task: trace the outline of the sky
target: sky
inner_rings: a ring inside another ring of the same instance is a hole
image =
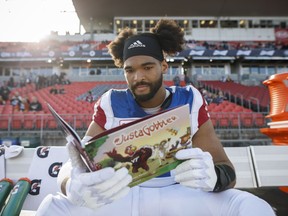
[[[80,23],[73,4],[71,0],[0,0],[0,42],[37,42],[46,36],[50,34],[51,31],[58,31],[58,34],[65,34],[68,30],[70,34],[80,33],[84,33],[83,27],[79,30]]]

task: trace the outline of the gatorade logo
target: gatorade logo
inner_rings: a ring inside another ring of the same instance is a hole
[[[1,147],[0,150],[0,156],[3,155],[4,155],[5,151],[5,149]]]
[[[16,194],[18,192],[19,186],[20,185],[15,185],[12,190],[11,193],[12,194]]]
[[[29,194],[34,195],[39,195],[40,192],[41,182],[43,180],[39,179],[35,179],[31,181],[31,187],[29,193]]]
[[[41,158],[46,158],[48,156],[50,147],[40,147],[42,148],[38,148],[37,151],[37,156]]]
[[[49,168],[48,172],[51,177],[57,177],[62,166],[62,162],[56,162],[52,164],[51,164]]]
[[[0,156],[5,154],[5,149],[3,148],[4,149],[0,148]]]

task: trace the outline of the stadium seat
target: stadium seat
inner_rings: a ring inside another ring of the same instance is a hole
[[[40,116],[36,116],[35,123],[35,127],[36,129],[40,129],[43,128],[43,118]]]
[[[58,127],[58,125],[53,116],[49,115],[46,117],[46,125],[45,125],[48,130],[56,130]]]
[[[35,120],[35,116],[31,113],[27,114],[24,114],[23,127],[23,128],[27,130],[28,129],[33,129],[34,127]]]
[[[228,117],[224,117],[224,118],[219,119],[219,127],[222,128],[226,128],[230,126],[229,118]]]
[[[86,125],[84,125],[83,115],[75,115],[74,118],[74,127],[77,129],[84,129],[82,128],[87,129]]]
[[[242,122],[242,124],[243,126],[248,128],[253,127],[254,122],[253,124],[253,118],[251,117],[244,117],[241,122]]]
[[[236,113],[233,112],[229,114],[230,124],[231,127],[236,128],[234,127],[239,127],[240,123],[239,119],[239,115],[240,114]]]
[[[13,106],[11,105],[5,105],[4,109],[2,110],[2,114],[12,114],[13,112]]]
[[[254,122],[256,127],[261,127],[265,126],[265,121],[264,116],[260,113],[255,113],[254,118]]]
[[[23,114],[19,112],[20,113],[15,114],[12,116],[11,129],[15,130],[19,130],[22,129],[23,124],[24,116]]]
[[[245,127],[249,127],[247,128],[253,127],[254,124],[253,119],[253,112],[243,112],[241,113],[240,114],[240,121],[242,126]]]
[[[3,115],[1,116],[0,125],[0,130],[7,130],[9,127],[9,122],[10,116],[8,115]]]
[[[237,105],[236,104],[232,111],[235,112],[243,112],[244,111],[244,107]]]
[[[208,111],[213,112],[214,108],[218,105],[215,103],[210,103],[208,106]]]
[[[36,115],[35,113],[35,129],[43,129],[44,126],[46,126],[46,120],[47,122],[46,117],[47,115],[43,112],[45,111],[38,111]]]
[[[0,116],[4,110],[5,105],[4,107],[4,105],[0,105]]]

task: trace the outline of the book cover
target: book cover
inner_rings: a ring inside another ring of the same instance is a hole
[[[127,168],[132,176],[133,180],[130,186],[133,186],[139,184],[152,178],[163,174],[175,168],[181,161],[176,160],[174,156],[178,150],[192,147],[191,134],[191,127],[189,115],[189,105],[184,105],[153,116],[153,115],[139,121],[134,121],[122,128],[119,128],[111,133],[109,132],[101,134],[95,137],[85,145],[85,150],[88,156],[93,162],[97,169],[105,167],[113,167],[116,169],[123,167]]]
[[[175,168],[181,161],[175,159],[174,155],[178,150],[192,147],[191,134],[191,126],[189,114],[189,104],[148,116],[137,120],[105,131],[95,136],[83,146],[81,146],[81,141],[75,130],[68,125],[55,111],[50,105],[48,107],[66,135],[66,139],[72,141],[80,153],[90,171],[95,171],[105,167],[112,167],[117,170],[123,167],[127,168],[133,179],[129,186],[132,187],[150,179],[163,174]]]

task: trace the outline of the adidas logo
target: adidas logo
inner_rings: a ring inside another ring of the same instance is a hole
[[[131,44],[129,44],[131,45],[127,48],[130,49],[137,47],[145,47],[147,46],[140,41],[138,39],[137,41]]]

